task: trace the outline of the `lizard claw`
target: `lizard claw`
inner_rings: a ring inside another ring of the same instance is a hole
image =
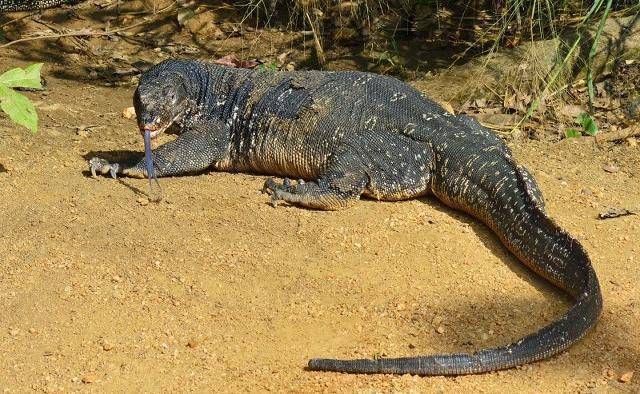
[[[109,163],[107,160],[96,157],[89,160],[89,168],[93,177],[96,177],[98,172],[99,173],[105,176],[108,172],[112,178],[117,179],[117,174],[119,171],[120,165],[116,163]]]
[[[277,187],[278,186],[274,178],[268,178],[265,182],[263,186],[262,191],[263,195],[265,193],[270,195],[274,193],[273,192]]]
[[[110,165],[110,174],[113,179],[117,179],[117,174],[119,169],[119,165],[118,163],[114,163]]]
[[[277,197],[276,193],[273,193],[271,196],[270,203],[274,209],[275,208],[278,206],[278,201],[281,199]]]
[[[288,201],[287,195],[288,196],[295,194],[297,186],[304,183],[304,181],[298,181],[297,185],[292,182],[290,178],[284,178],[282,184],[279,184],[274,178],[270,178],[266,180],[262,190],[263,193],[268,193],[271,197],[270,202],[273,207],[277,207],[279,201]]]
[[[284,178],[282,184],[279,184],[273,177],[267,179],[264,184],[262,189],[262,193],[266,193],[273,196],[277,194],[277,192],[284,192],[293,193],[296,187],[289,178]]]

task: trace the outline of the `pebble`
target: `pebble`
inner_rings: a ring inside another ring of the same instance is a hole
[[[606,369],[603,374],[607,379],[611,379],[615,377],[615,372],[611,369]]]
[[[631,381],[633,377],[634,373],[634,371],[631,371],[624,373],[620,376],[619,381],[623,383],[627,383]]]
[[[84,376],[83,376],[81,380],[82,382],[86,384],[90,384],[96,381],[96,376],[92,374],[88,374]]]
[[[102,346],[102,347],[104,351],[109,351],[113,349],[115,347],[111,343],[107,341],[103,341]]]
[[[613,164],[608,164],[606,165],[605,165],[601,168],[606,172],[611,173],[615,173],[619,171],[619,167]]]
[[[145,206],[148,205],[149,201],[148,199],[144,197],[141,197],[137,199],[137,201],[141,206]]]
[[[444,326],[441,325],[437,327],[436,330],[437,333],[442,334],[446,331],[445,330]]]
[[[134,107],[128,107],[122,110],[122,117],[128,119],[134,118],[136,116],[135,109]]]
[[[192,339],[187,342],[187,347],[192,348],[194,348],[198,346],[198,342],[197,341]]]

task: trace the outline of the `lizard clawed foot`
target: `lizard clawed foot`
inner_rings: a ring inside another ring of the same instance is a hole
[[[292,181],[288,178],[284,178],[282,184],[278,183],[275,178],[271,177],[266,180],[264,184],[262,189],[262,193],[266,193],[272,195],[277,191],[275,190],[285,191],[290,193],[295,191],[296,186],[292,184]]]
[[[287,201],[286,195],[287,197],[295,193],[297,186],[303,184],[305,182],[299,179],[297,185],[294,185],[289,178],[284,178],[282,184],[280,184],[273,178],[268,178],[265,182],[263,187],[262,192],[271,195],[271,203],[275,208],[279,201],[283,200]]]
[[[95,157],[89,160],[89,168],[93,177],[96,177],[96,174],[99,173],[103,175],[110,174],[112,178],[117,179],[117,174],[120,169],[120,165],[117,163],[111,163],[104,159],[99,158]]]

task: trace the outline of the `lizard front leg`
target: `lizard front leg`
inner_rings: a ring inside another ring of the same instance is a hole
[[[191,128],[183,133],[175,140],[161,146],[153,151],[155,172],[157,177],[176,176],[200,172],[208,168],[215,163],[224,160],[228,152],[229,140],[229,134],[228,127],[219,121],[208,121]],[[98,173],[106,175],[110,174],[115,178],[117,174],[132,177],[143,178],[147,176],[144,159],[130,165],[117,163],[112,163],[100,158],[92,158],[89,163],[91,172],[94,176]]]

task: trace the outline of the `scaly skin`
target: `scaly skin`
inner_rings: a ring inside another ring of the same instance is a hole
[[[0,0],[0,13],[7,12],[32,11],[50,8],[58,6],[65,4],[74,4],[82,0]]]
[[[428,375],[450,375],[478,373],[513,367],[557,354],[579,340],[597,322],[602,306],[599,285],[589,259],[581,245],[546,216],[540,191],[527,171],[516,164],[502,141],[471,118],[451,115],[407,85],[389,77],[357,72],[277,72],[231,69],[198,62],[173,60],[161,63],[142,75],[134,100],[140,129],[160,132],[174,122],[182,131],[179,138],[155,150],[156,176],[175,176],[213,168],[222,171],[246,171],[306,179],[303,183],[294,184],[287,179],[281,185],[273,179],[266,180],[265,187],[274,202],[282,201],[317,209],[334,210],[349,206],[363,195],[382,200],[400,200],[431,193],[448,205],[467,212],[485,222],[520,261],[573,297],[576,302],[564,315],[546,327],[511,344],[470,354],[450,354],[392,359],[360,360],[311,359],[308,369],[357,373],[388,373]],[[131,166],[114,165],[97,158],[91,160],[91,171],[141,177],[145,175],[144,160]]]

